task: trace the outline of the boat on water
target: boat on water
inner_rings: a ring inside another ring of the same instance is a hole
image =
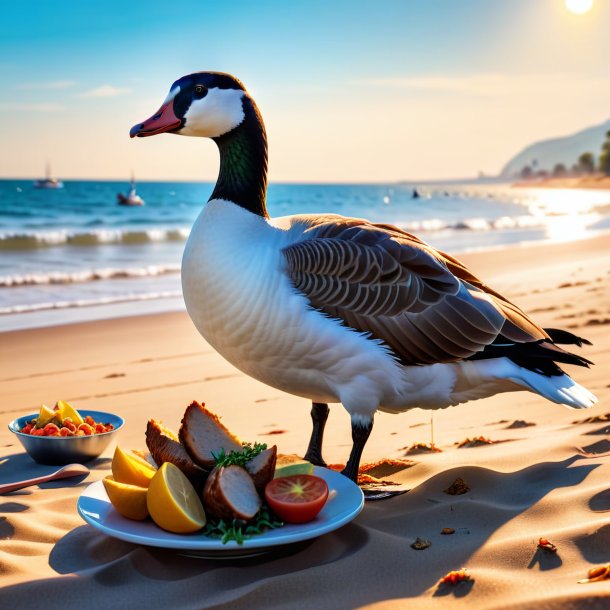
[[[39,179],[34,182],[34,188],[41,189],[62,189],[64,186],[63,182],[51,176],[51,171],[50,164],[47,163],[46,168],[46,174],[44,179]]]
[[[137,194],[135,187],[135,179],[132,173],[130,189],[127,194],[119,193],[117,196],[118,204],[128,206],[143,206],[145,203],[143,199]]]

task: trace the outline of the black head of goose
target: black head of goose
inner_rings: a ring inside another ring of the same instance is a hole
[[[147,120],[132,127],[130,137],[146,137],[163,133],[212,138],[219,146],[221,163],[218,181],[210,199],[223,199],[231,201],[256,214],[267,217],[266,205],[267,173],[267,139],[263,121],[255,103],[239,80],[231,75],[217,72],[199,72],[182,77],[174,82],[167,97],[157,112]]]
[[[321,443],[330,403],[342,403],[351,416],[353,446],[343,474],[357,481],[360,459],[377,410],[399,413],[415,407],[438,409],[506,391],[527,390],[572,408],[590,408],[597,398],[564,373],[557,362],[588,366],[589,361],[563,349],[557,344],[580,345],[586,341],[566,331],[541,328],[520,309],[471,273],[461,262],[396,227],[335,215],[298,215],[273,220],[268,217],[265,203],[267,180],[267,142],[263,122],[256,105],[240,81],[230,75],[214,72],[199,72],[177,79],[157,114],[131,128],[131,138],[167,133],[213,138],[220,150],[220,172],[214,191],[195,224],[185,248],[182,270],[183,291],[188,312],[200,333],[224,357],[247,374],[279,389],[312,400],[313,430],[305,458],[323,466]]]

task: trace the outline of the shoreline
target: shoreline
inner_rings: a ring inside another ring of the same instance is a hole
[[[512,188],[538,188],[561,189],[587,189],[606,190],[610,191],[610,176],[592,175],[594,176],[576,177],[570,177],[560,178],[552,177],[528,181],[520,181],[512,184]]]

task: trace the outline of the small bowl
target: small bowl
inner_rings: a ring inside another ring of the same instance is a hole
[[[89,436],[55,437],[35,436],[19,432],[29,421],[37,417],[39,413],[35,413],[17,418],[10,422],[8,426],[9,430],[15,434],[27,452],[37,463],[52,465],[63,465],[71,463],[84,463],[98,457],[108,445],[113,434],[119,430],[124,424],[124,419],[115,414],[99,411],[79,409],[79,413],[84,417],[91,416],[96,422],[109,423],[113,424],[114,429],[108,432]]]

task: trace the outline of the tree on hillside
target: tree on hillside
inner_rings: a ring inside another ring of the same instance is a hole
[[[520,174],[522,179],[527,180],[531,179],[533,174],[532,168],[528,165],[527,165],[521,170]]]
[[[560,163],[557,163],[554,167],[552,173],[553,177],[559,177],[557,178],[565,177],[567,174],[567,170],[564,164]]]
[[[602,146],[602,151],[599,158],[599,168],[601,172],[610,177],[610,130],[606,134],[606,139]]]
[[[578,159],[578,165],[581,173],[590,174],[594,172],[595,168],[595,159],[593,154],[589,152],[581,154]]]

